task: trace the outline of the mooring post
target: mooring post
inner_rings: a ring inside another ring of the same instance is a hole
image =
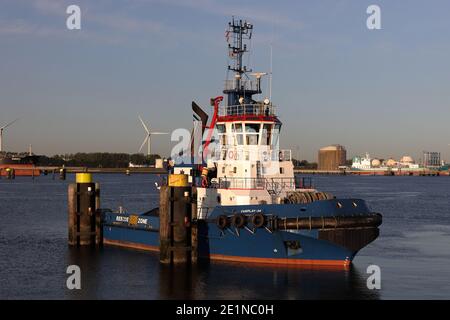
[[[168,186],[161,186],[160,195],[160,261],[163,263],[185,263],[191,261],[191,214],[192,206],[191,199],[192,191],[188,181],[188,176],[183,174],[171,174],[168,178]]]
[[[170,199],[169,201],[170,195],[170,190],[169,186],[163,185],[160,189],[160,205],[159,209],[160,227],[159,234],[160,232],[160,263],[171,263],[171,254],[169,249],[170,247],[170,220],[169,213]]]
[[[95,183],[95,224],[96,237],[95,242],[98,246],[103,244],[103,235],[102,220],[102,216],[100,212],[99,213],[100,203],[100,185],[99,183]]]
[[[8,180],[12,180],[15,179],[15,169],[13,168],[6,168],[6,177]]]
[[[100,245],[102,241],[101,215],[98,209],[100,204],[99,195],[99,185],[92,182],[92,178],[91,174],[85,173],[76,173],[76,184],[70,184],[68,188],[68,206],[69,214],[68,227],[69,245],[74,245],[78,246],[87,245]]]
[[[77,237],[77,223],[78,219],[77,214],[77,184],[69,184],[68,189],[68,244],[74,246],[78,244]]]
[[[66,170],[65,168],[61,168],[59,171],[59,179],[62,180],[66,180]]]

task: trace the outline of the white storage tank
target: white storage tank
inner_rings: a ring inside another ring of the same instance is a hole
[[[375,168],[377,168],[381,166],[381,161],[378,159],[373,159],[371,162],[371,166]]]
[[[155,159],[155,168],[158,168],[159,169],[163,168],[163,159]]]

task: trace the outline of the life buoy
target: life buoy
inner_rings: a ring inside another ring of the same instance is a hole
[[[217,217],[216,224],[219,229],[224,230],[227,226],[228,228],[229,223],[228,219],[226,215],[221,215]]]
[[[206,177],[202,177],[201,187],[202,186],[204,188],[208,187],[208,181]]]
[[[236,214],[232,217],[232,221],[231,221],[234,227],[235,226],[237,228],[243,228],[246,222],[246,218],[245,215],[241,214]]]
[[[235,155],[234,154],[233,150],[229,150],[228,153],[228,159],[230,160],[234,160]]]
[[[251,221],[254,227],[256,228],[260,228],[264,226],[266,222],[265,216],[261,213],[257,213],[253,215]]]

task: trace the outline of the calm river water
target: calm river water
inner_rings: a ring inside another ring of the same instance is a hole
[[[350,270],[314,269],[259,266],[214,262],[189,269],[164,267],[159,264],[158,254],[110,247],[96,250],[86,249],[69,249],[67,245],[67,184],[75,178],[69,174],[67,181],[52,180],[51,176],[38,177],[34,181],[28,177],[18,177],[13,181],[0,179],[0,299],[334,299],[450,299],[450,177],[381,177],[313,176],[316,188],[334,193],[337,197],[354,197],[366,199],[373,211],[381,212],[384,218],[380,237],[360,252]],[[115,209],[122,205],[128,212],[143,212],[158,204],[158,193],[153,183],[161,178],[154,175],[138,175],[100,174],[94,176],[95,181],[101,183],[102,207]],[[82,289],[70,291],[66,287],[66,267],[71,264],[78,264],[82,271]],[[368,265],[377,264],[381,269],[381,290],[369,290],[366,285]]]

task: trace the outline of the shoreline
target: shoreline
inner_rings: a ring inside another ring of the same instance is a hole
[[[161,174],[167,174],[167,170],[163,168],[145,167],[118,168],[100,168],[78,167],[65,167],[66,173],[113,173],[128,174],[126,173],[132,174],[140,173]],[[40,170],[41,172],[46,171],[50,174],[55,170],[57,174],[62,167],[57,167],[51,166],[53,167],[36,166],[36,169]]]
[[[297,174],[323,175],[339,175],[346,176],[344,175],[363,176],[450,176],[450,171],[442,171],[426,169],[412,170],[405,169],[395,170],[397,171],[389,170],[372,171],[350,170],[312,170],[294,169],[294,173]]]
[[[374,171],[346,170],[308,170],[295,168],[293,173],[303,175],[339,175],[343,176],[347,175],[358,176],[450,176],[450,171],[442,171],[426,169],[414,170],[400,170],[392,171],[388,170]],[[106,173],[110,174],[114,173],[119,174],[167,174],[167,170],[163,168],[145,167],[117,168],[100,168],[78,167],[65,167],[66,173],[94,173],[99,174]],[[35,173],[35,176],[43,175],[45,171],[49,174],[58,173],[62,167],[52,166],[47,166],[21,167],[13,165],[9,165],[10,168],[14,168],[18,176],[22,170],[35,170],[41,173],[39,174]]]

